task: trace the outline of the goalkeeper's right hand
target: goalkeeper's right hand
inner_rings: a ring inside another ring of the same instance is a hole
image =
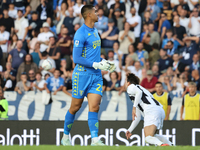
[[[109,62],[107,61],[103,61],[99,62],[94,62],[92,66],[93,68],[102,70],[107,71],[109,70],[111,66]]]

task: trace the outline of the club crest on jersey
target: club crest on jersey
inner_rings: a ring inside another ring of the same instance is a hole
[[[95,32],[93,33],[95,37],[97,37]]]
[[[80,96],[84,95],[83,94],[83,90],[78,91],[80,92]]]
[[[77,39],[75,42],[75,46],[77,47],[79,45],[79,41]]]

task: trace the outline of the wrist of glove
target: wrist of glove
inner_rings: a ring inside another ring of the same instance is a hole
[[[110,71],[111,72],[115,71],[116,67],[114,63],[114,62],[109,61],[105,60],[100,61],[102,62],[94,62],[93,64],[93,68],[102,70],[106,71]]]
[[[100,62],[94,62],[92,66],[93,68],[102,70],[107,71],[110,69],[111,65],[106,61],[102,61]]]

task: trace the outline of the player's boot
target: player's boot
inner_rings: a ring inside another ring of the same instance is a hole
[[[62,145],[67,146],[71,146],[71,142],[70,142],[69,138],[62,138],[61,143]]]
[[[95,142],[93,141],[92,140],[91,146],[105,146],[105,144],[100,140],[96,141]]]
[[[163,144],[160,146],[171,146],[168,144]]]

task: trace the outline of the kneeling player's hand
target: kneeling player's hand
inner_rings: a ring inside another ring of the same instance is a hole
[[[109,62],[107,61],[103,61],[99,62],[94,62],[93,64],[93,68],[102,70],[107,71],[109,70],[111,66]]]
[[[127,130],[126,135],[127,139],[129,139],[130,138],[132,134],[128,131]]]
[[[108,61],[108,62],[110,65],[111,66],[109,70],[111,72],[115,71],[116,67],[114,63],[115,62]]]

